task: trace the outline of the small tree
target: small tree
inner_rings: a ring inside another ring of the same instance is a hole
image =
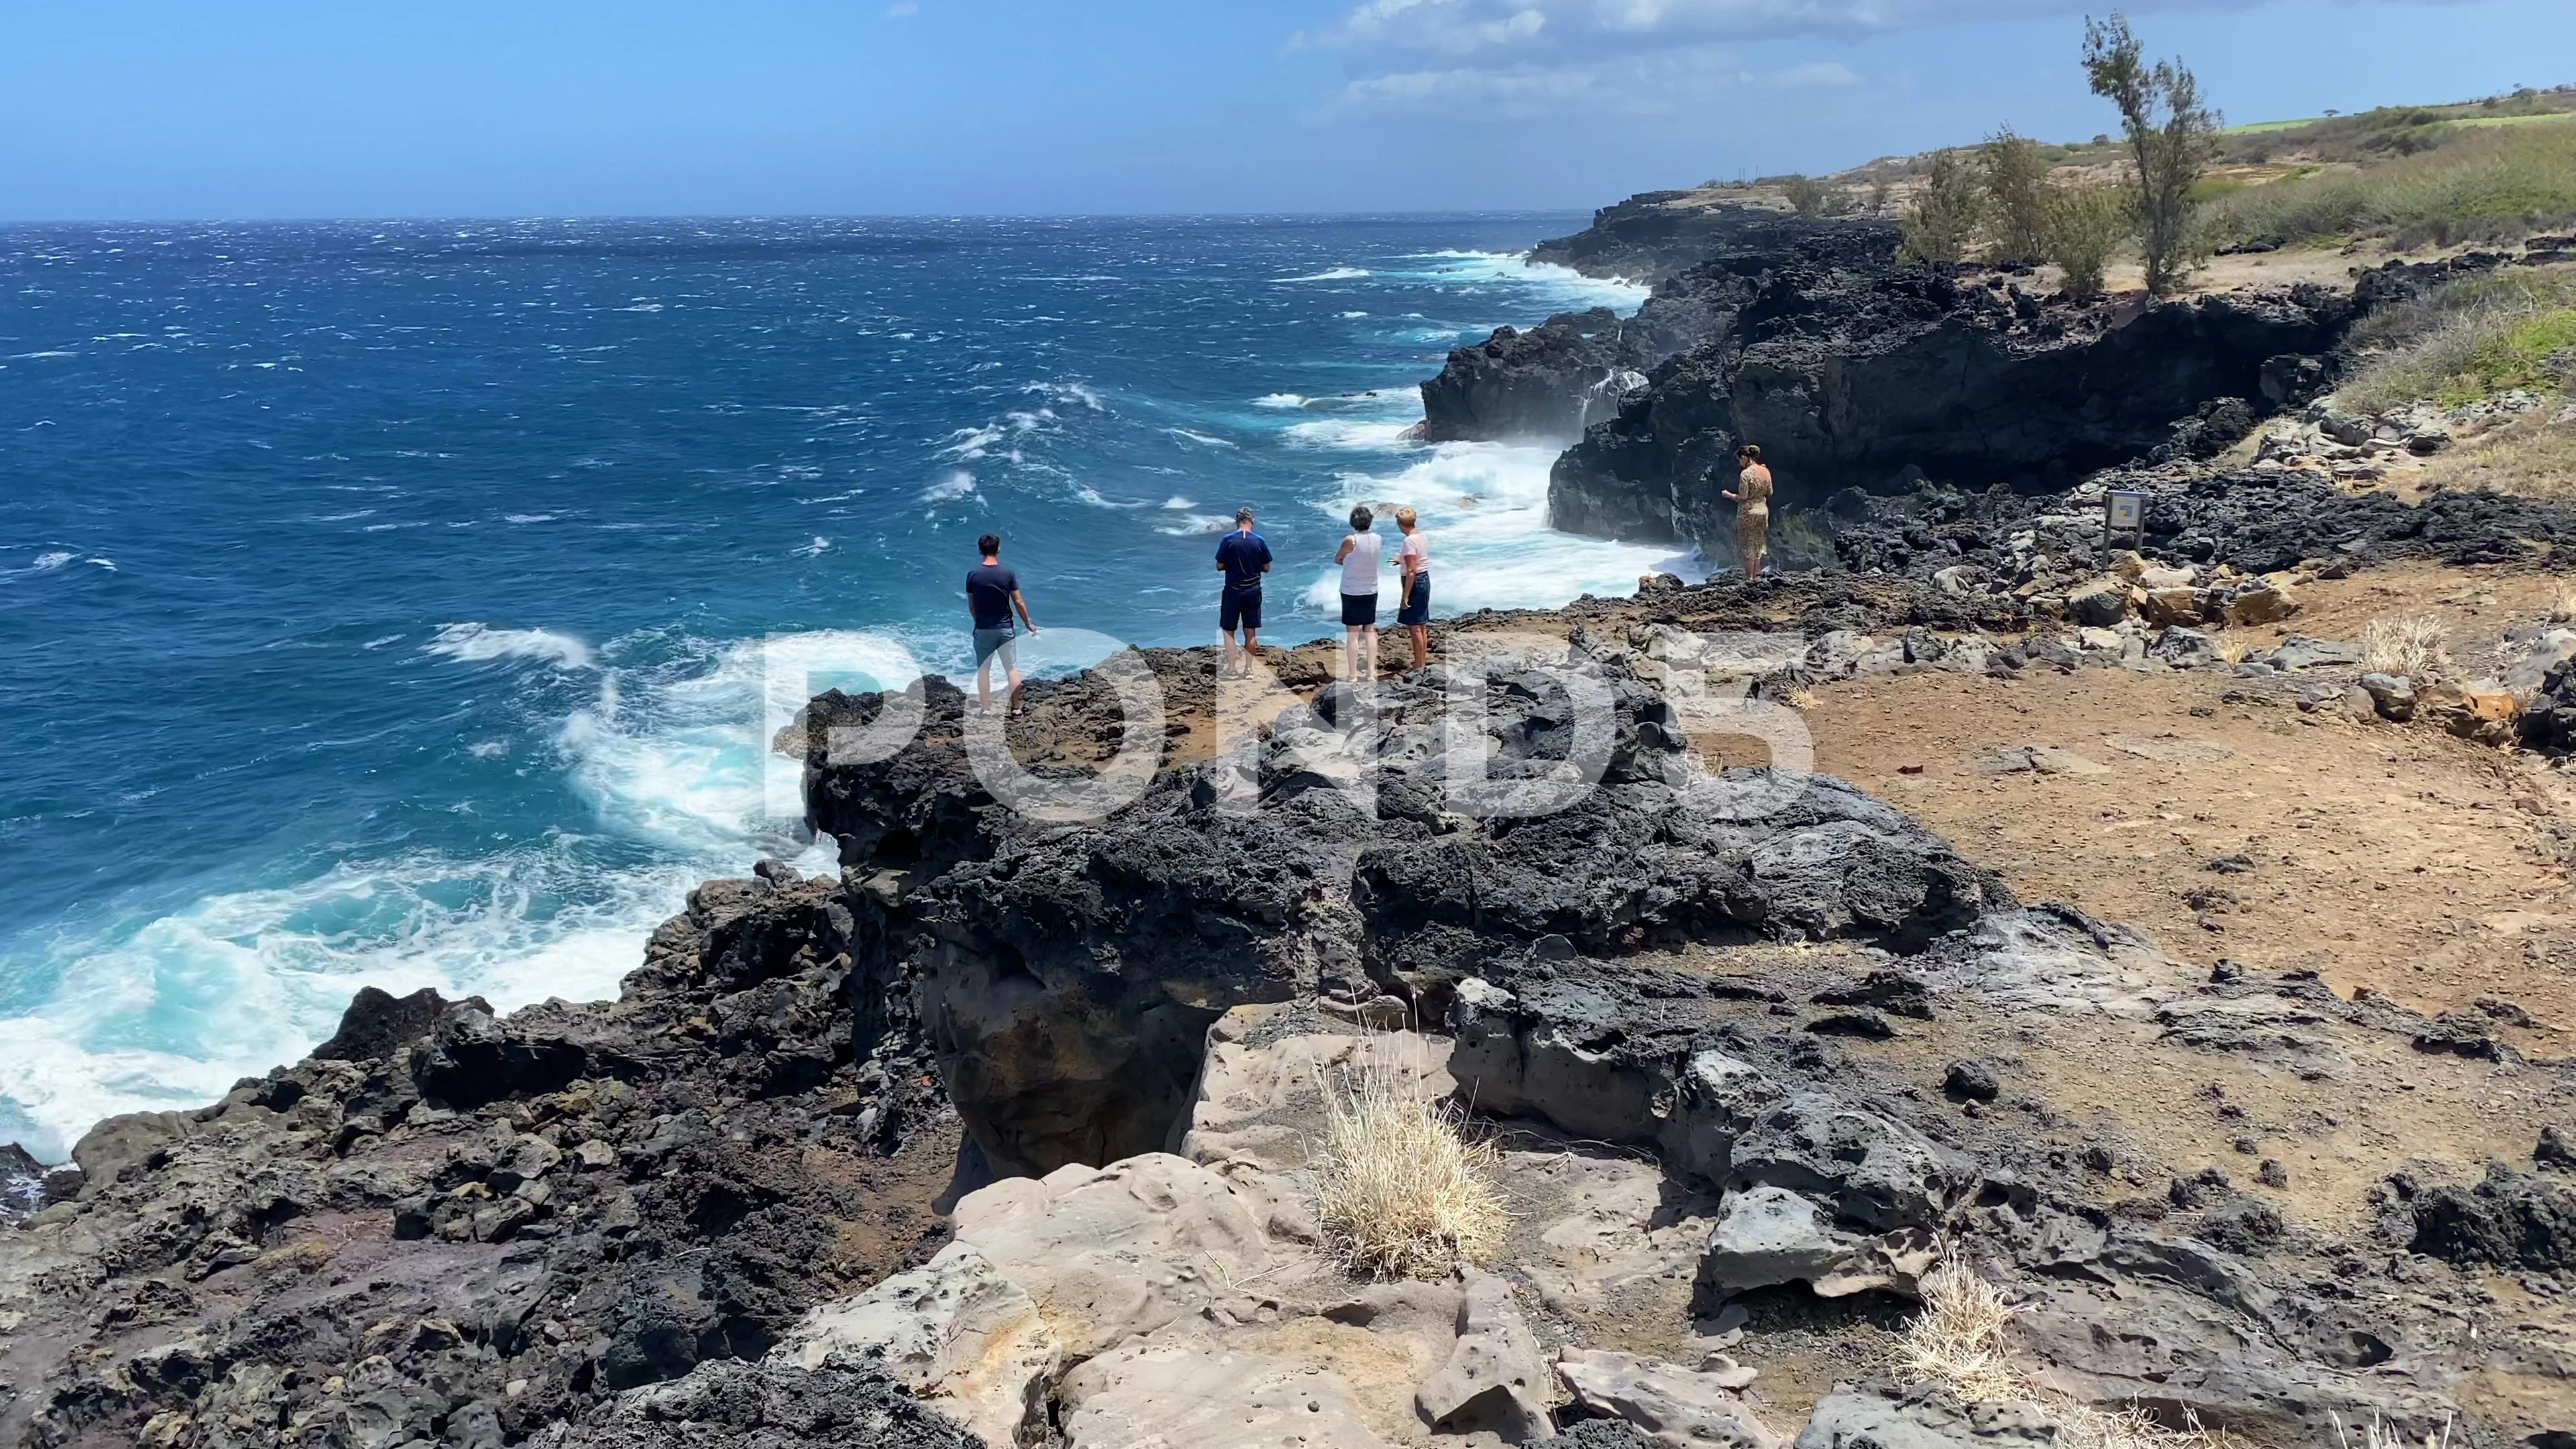
[[[2177,287],[2200,257],[2201,242],[2190,193],[2216,155],[2220,117],[2200,101],[2195,76],[2175,61],[2159,61],[2150,69],[2124,15],[2115,12],[2107,22],[2087,21],[2084,63],[2093,92],[2111,100],[2120,111],[2134,167],[2135,204],[2149,292],[2165,296]]]
[[[2045,222],[2045,257],[2063,272],[2063,290],[2071,297],[2083,299],[2100,295],[2109,259],[2134,230],[2134,215],[2129,197],[2117,188],[2089,182],[2071,182],[2048,186],[2043,198]]]
[[[1868,214],[1873,217],[1884,217],[1892,189],[1892,179],[1883,172],[1872,175],[1868,192]]]
[[[1799,215],[1812,217],[1826,214],[1829,201],[1829,190],[1821,181],[1803,174],[1792,174],[1782,182],[1784,196]]]
[[[1979,149],[1979,162],[1995,244],[1994,259],[2001,262],[2031,262],[2047,254],[2047,179],[2049,167],[2034,140],[2018,135],[2008,126],[1988,138]]]
[[[1930,160],[1923,186],[1910,205],[1904,223],[1904,247],[1907,254],[1919,260],[1942,263],[1960,262],[1974,237],[1983,207],[1976,171],[1953,149],[1936,152]]]

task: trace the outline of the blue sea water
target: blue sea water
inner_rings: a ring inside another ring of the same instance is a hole
[[[357,986],[481,993],[499,1005],[609,995],[697,880],[805,848],[763,805],[764,690],[904,682],[905,662],[953,673],[969,659],[961,587],[977,534],[999,530],[1039,622],[1151,645],[1212,640],[1214,536],[1249,502],[1279,557],[1268,636],[1285,642],[1334,628],[1330,555],[1355,499],[1411,502],[1434,537],[1440,612],[1559,603],[1683,561],[1545,529],[1546,448],[1404,443],[1422,379],[1455,343],[1573,306],[1634,306],[1642,289],[1522,264],[1518,252],[1580,216],[1301,219],[610,222],[65,227],[0,229],[0,1134],[52,1157],[102,1114],[198,1104],[326,1036]]]

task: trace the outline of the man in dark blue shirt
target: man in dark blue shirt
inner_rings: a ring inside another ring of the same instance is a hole
[[[1263,537],[1253,530],[1255,512],[1247,506],[1236,514],[1237,529],[1223,537],[1216,551],[1216,566],[1225,576],[1220,602],[1220,633],[1224,643],[1226,677],[1248,676],[1262,618],[1262,579],[1272,566],[1272,555]],[[1239,652],[1234,635],[1239,626],[1242,636]]]
[[[1029,617],[1015,573],[999,563],[1000,536],[986,533],[977,541],[982,563],[968,572],[966,589],[974,630],[979,708],[990,711],[991,661],[998,653],[1006,669],[1010,705],[1015,712],[1023,679],[1016,658],[1016,639],[1011,612],[1016,608],[1019,621],[1033,637],[1040,632]]]

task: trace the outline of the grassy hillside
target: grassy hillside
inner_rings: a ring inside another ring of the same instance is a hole
[[[2408,248],[2516,240],[2535,232],[2576,228],[2576,85],[2440,105],[2383,107],[2355,114],[2241,124],[2222,133],[2215,166],[2198,191],[2214,241],[2222,243],[2271,238],[2290,248],[2370,240]],[[1881,158],[1827,178],[1772,177],[1706,186],[1731,197],[1820,204],[1826,214],[1896,214],[1916,190],[1936,153]],[[2106,181],[2117,177],[2128,153],[2120,140],[2106,134],[2083,142],[2042,144],[2038,154],[2061,174]]]

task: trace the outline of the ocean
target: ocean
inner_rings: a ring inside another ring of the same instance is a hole
[[[979,533],[999,531],[1040,625],[1067,636],[1030,662],[1073,668],[1108,646],[1213,643],[1215,537],[1250,503],[1278,557],[1265,638],[1285,643],[1336,631],[1332,554],[1354,500],[1410,502],[1434,539],[1438,612],[1559,604],[1689,560],[1546,529],[1547,447],[1408,444],[1422,380],[1454,345],[1574,307],[1635,307],[1644,289],[1521,263],[1524,248],[1585,224],[1576,214],[1364,218],[675,221],[25,227],[0,231],[0,1136],[55,1160],[101,1115],[199,1105],[324,1038],[359,985],[484,995],[497,1006],[608,996],[694,883],[772,854],[829,862],[763,801],[765,696],[960,672],[970,659],[961,587]]]

